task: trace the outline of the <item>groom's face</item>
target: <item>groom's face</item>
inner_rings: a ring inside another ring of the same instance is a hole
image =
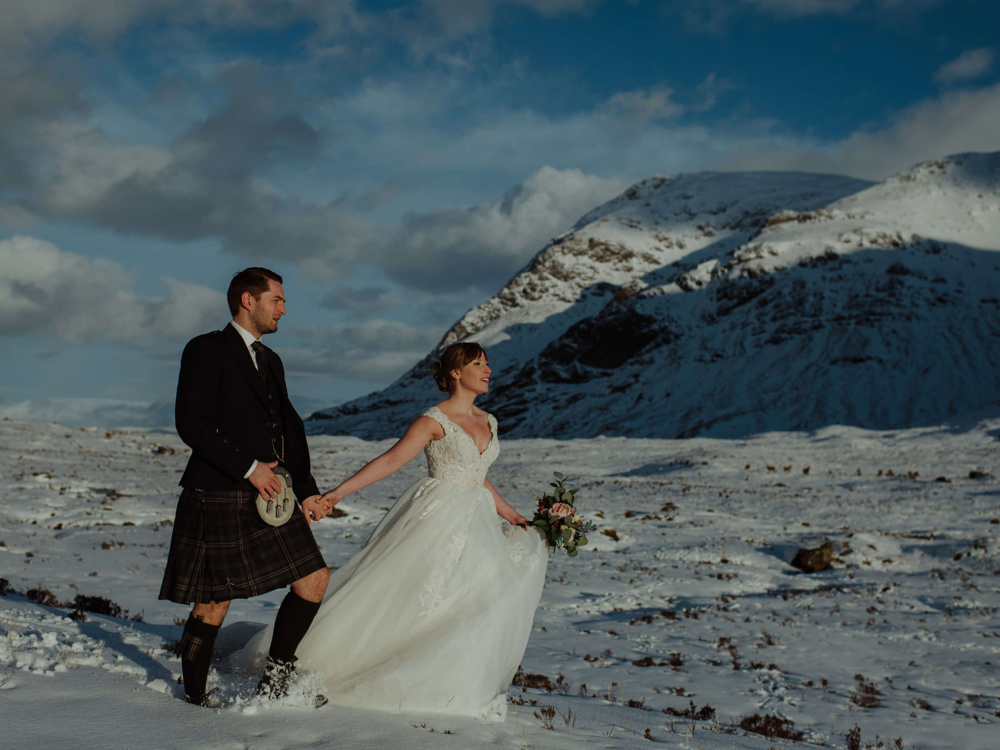
[[[278,323],[280,319],[286,312],[284,295],[282,285],[273,280],[269,280],[269,289],[263,293],[251,303],[250,316],[252,322],[256,328],[259,335],[276,332],[278,328]]]

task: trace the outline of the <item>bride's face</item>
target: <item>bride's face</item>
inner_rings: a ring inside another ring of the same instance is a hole
[[[484,394],[488,392],[491,372],[485,354],[482,354],[468,363],[459,370],[452,371],[456,381],[455,387],[471,391],[477,394]]]

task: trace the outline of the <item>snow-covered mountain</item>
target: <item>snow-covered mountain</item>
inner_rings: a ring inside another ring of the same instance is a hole
[[[836,423],[883,429],[931,424],[1000,399],[1000,153],[959,155],[925,164],[877,184],[837,176],[781,172],[705,173],[646,179],[582,218],[572,230],[551,242],[494,297],[470,311],[445,335],[440,347],[461,340],[476,340],[488,349],[495,384],[481,405],[497,415],[507,436],[585,437],[603,434],[643,437],[736,436],[767,430],[804,430]],[[382,438],[400,434],[405,425],[439,396],[426,372],[437,349],[385,390],[311,416],[310,431]]]

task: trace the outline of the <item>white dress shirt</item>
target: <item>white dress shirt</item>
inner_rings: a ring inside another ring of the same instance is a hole
[[[256,358],[256,354],[251,347],[253,343],[260,341],[233,320],[231,324],[243,340],[249,352],[254,365],[259,368]],[[255,458],[250,468],[244,476],[245,479],[249,478],[258,465],[258,462]]]

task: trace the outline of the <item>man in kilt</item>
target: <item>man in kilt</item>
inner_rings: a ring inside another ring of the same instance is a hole
[[[289,401],[282,364],[277,355],[259,342],[262,335],[275,332],[285,311],[282,277],[264,268],[249,268],[234,275],[226,296],[234,320],[223,329],[191,339],[182,355],[175,410],[177,432],[193,451],[179,484],[184,488],[179,498],[167,564],[159,598],[194,605],[179,644],[186,701],[205,706],[212,705],[205,688],[216,636],[233,599],[251,597],[291,585],[276,616],[266,669],[257,690],[274,698],[285,694],[294,669],[295,651],[320,606],[330,574],[309,527],[311,520],[326,517],[312,473],[303,423]],[[280,463],[291,473],[293,491],[302,504],[282,526],[269,525],[259,515],[255,500],[258,494],[275,497],[282,487],[273,469]]]

